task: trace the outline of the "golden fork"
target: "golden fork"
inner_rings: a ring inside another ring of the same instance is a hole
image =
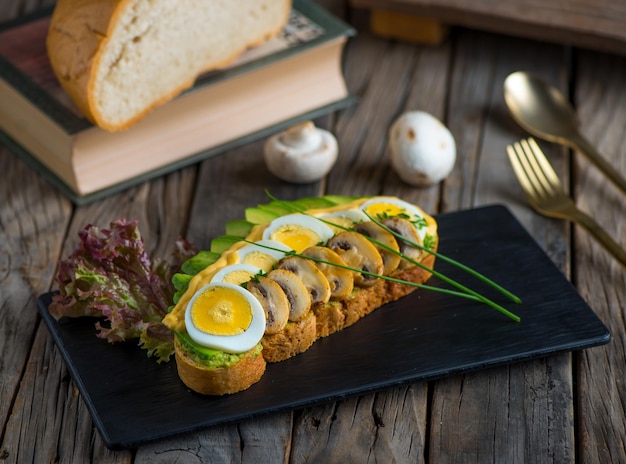
[[[507,146],[507,152],[514,171],[532,207],[540,213],[546,216],[572,221],[583,227],[603,245],[622,265],[626,266],[626,253],[601,227],[595,220],[576,207],[575,203],[563,188],[557,175],[535,140],[531,137]]]

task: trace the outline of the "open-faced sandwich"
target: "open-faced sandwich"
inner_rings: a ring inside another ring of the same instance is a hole
[[[201,252],[182,265],[183,272],[174,277],[177,293],[174,306],[162,322],[175,333],[175,356],[180,379],[191,389],[202,394],[221,395],[245,390],[261,378],[268,362],[279,362],[306,351],[316,340],[341,330],[388,302],[406,295],[422,283],[429,279],[435,258],[429,251],[436,251],[438,243],[437,225],[434,219],[418,207],[394,197],[374,197],[354,199],[328,196],[288,202],[277,201],[246,210],[246,220],[227,224],[227,235],[213,240],[211,252]]]
[[[519,298],[484,275],[439,252],[437,222],[419,208],[395,197],[354,198],[327,196],[286,202],[277,200],[246,210],[246,219],[226,223],[226,235],[212,240],[210,251],[200,251],[191,243],[179,237],[170,260],[149,259],[136,219],[112,221],[109,231],[88,224],[79,234],[80,242],[71,255],[60,261],[56,280],[60,290],[54,294],[48,309],[54,318],[94,316],[97,337],[115,343],[138,339],[138,345],[159,362],[168,362],[174,353],[180,378],[190,389],[203,394],[222,395],[246,389],[263,377],[267,362],[279,362],[307,351],[316,340],[346,328],[379,307],[420,288],[481,302],[517,322],[522,319],[502,305],[433,267],[435,259],[460,270],[488,285],[514,303],[521,303]],[[438,285],[424,284],[432,275],[437,277]]]

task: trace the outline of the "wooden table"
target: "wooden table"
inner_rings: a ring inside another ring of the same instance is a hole
[[[626,463],[626,361],[625,357],[626,271],[582,230],[567,223],[542,217],[529,209],[505,156],[505,145],[526,135],[508,116],[502,97],[502,82],[507,74],[520,68],[538,73],[572,96],[584,133],[625,176],[626,162],[623,155],[626,138],[626,62],[623,57],[470,30],[454,29],[448,41],[436,47],[391,42],[370,36],[360,14],[337,2],[325,2],[359,28],[359,34],[347,48],[345,70],[351,91],[362,99],[358,105],[315,122],[335,132],[340,144],[340,160],[325,181],[298,187],[277,181],[263,166],[261,141],[243,147],[92,204],[77,208],[6,149],[0,146],[0,458],[1,462],[124,462],[147,463],[194,462],[482,462],[517,463],[528,462]],[[137,218],[151,255],[165,257],[179,234],[203,248],[222,231],[226,220],[240,218],[244,207],[266,201],[264,188],[285,199],[326,193],[354,195],[387,193],[400,196],[436,213],[499,203],[508,206],[613,333],[608,345],[523,363],[394,388],[373,394],[297,411],[269,415],[145,445],[136,450],[112,451],[105,447],[64,364],[36,310],[36,298],[54,287],[55,264],[76,246],[77,232],[90,222],[103,227],[119,217]],[[453,174],[439,186],[421,190],[404,185],[390,168],[386,153],[386,131],[395,117],[412,108],[425,110],[444,120],[456,137],[459,157]],[[580,156],[555,145],[543,145],[580,206],[599,220],[613,237],[626,247],[626,223],[623,196]],[[50,2],[31,0],[4,1],[0,5],[1,19],[12,18]]]

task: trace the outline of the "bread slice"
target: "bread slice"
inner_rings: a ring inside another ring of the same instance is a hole
[[[283,361],[303,352],[310,348],[317,338],[316,325],[316,319],[312,311],[309,315],[302,320],[297,322],[289,322],[285,328],[280,332],[275,334],[265,334],[261,341],[263,348],[262,354],[265,360],[270,363]]]
[[[178,338],[175,338],[175,358],[179,377],[186,386],[200,394],[209,395],[221,395],[230,394],[245,390],[260,380],[265,371],[266,363],[259,348],[248,351],[235,362],[223,365],[211,366],[204,363],[183,347]]]
[[[286,23],[291,7],[290,0],[153,0],[59,0],[52,15],[47,41],[47,49],[52,68],[62,86],[84,115],[101,128],[111,131],[125,130],[143,117],[155,107],[169,100],[191,86],[201,73],[227,65],[248,48],[257,45],[278,33]]]
[[[381,304],[385,304],[399,299],[415,291],[417,287],[390,281],[384,281],[385,287]],[[415,283],[424,283],[432,276],[431,272],[419,266],[414,266],[396,272],[391,276],[398,279]],[[420,262],[424,266],[429,269],[433,269],[435,262],[435,254],[425,254]],[[438,250],[436,246],[432,248],[433,253]]]
[[[314,306],[310,317],[298,323],[291,323],[282,331],[276,334],[265,335],[261,342],[263,346],[263,356],[267,362],[279,362],[306,351],[317,339],[325,337],[341,330],[355,323],[384,304],[397,300],[415,291],[418,287],[380,279],[373,286],[365,288],[356,288],[350,296],[340,301],[332,301]],[[431,276],[431,272],[419,266],[413,266],[405,269],[395,271],[390,277],[405,281],[421,284],[427,281]],[[431,254],[425,254],[420,262],[427,268],[432,269],[435,261],[435,256]]]
[[[317,333],[316,338],[321,338],[339,331],[355,323],[381,306],[412,293],[418,287],[380,279],[373,286],[365,288],[356,288],[349,297],[339,302],[330,302],[323,306],[314,309],[317,320]],[[419,266],[415,266],[396,271],[389,277],[418,284],[426,282],[431,276],[430,272]],[[435,255],[426,253],[421,262],[426,267],[432,269],[435,261]]]

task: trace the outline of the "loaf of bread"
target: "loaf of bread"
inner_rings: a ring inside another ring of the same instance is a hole
[[[52,15],[47,40],[48,55],[53,70],[62,86],[84,115],[99,127],[111,131],[125,130],[143,117],[155,107],[169,100],[191,86],[201,73],[227,65],[248,48],[256,45],[276,35],[286,23],[291,7],[291,0],[59,0]]]
[[[191,389],[202,394],[223,395],[247,389],[264,375],[265,363],[279,362],[305,352],[317,339],[331,335],[355,323],[381,306],[406,295],[430,278],[438,242],[436,221],[419,208],[394,197],[379,197],[351,199],[334,196],[288,202],[277,202],[247,211],[249,232],[239,240],[231,235],[214,241],[212,258],[199,269],[197,261],[182,269],[195,269],[178,277],[176,304],[162,322],[176,334],[176,361],[180,378]]]

